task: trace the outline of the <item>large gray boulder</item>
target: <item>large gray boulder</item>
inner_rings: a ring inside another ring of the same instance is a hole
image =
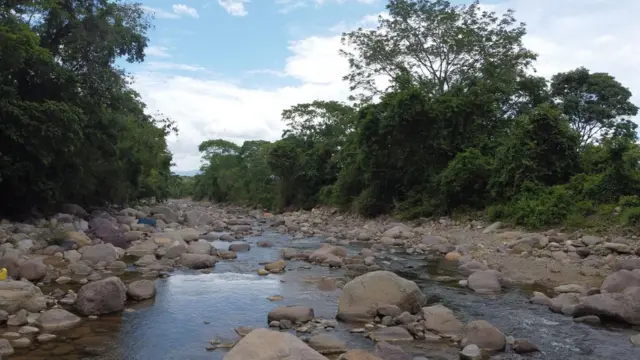
[[[7,311],[10,315],[21,309],[31,312],[38,312],[46,308],[46,299],[41,290],[36,286],[28,282],[20,281],[15,281],[8,279],[4,281],[0,281],[0,309]]]
[[[53,308],[42,313],[37,319],[36,324],[43,328],[46,331],[55,331],[69,329],[77,325],[81,322],[81,318],[70,312],[60,308]]]
[[[78,293],[76,305],[79,311],[84,315],[98,315],[107,314],[120,311],[124,309],[127,295],[127,289],[124,283],[117,277],[113,276],[107,278],[89,283],[81,287]]]
[[[378,306],[383,305],[396,305],[403,311],[407,311],[414,314],[419,312],[426,299],[425,296],[415,282],[403,278],[391,272],[382,270],[368,273],[360,276],[348,282],[344,287],[338,301],[338,312],[337,317],[341,320],[355,322],[365,322],[373,320],[377,313]]]
[[[239,341],[223,358],[223,360],[317,360],[329,360],[295,336],[288,333],[284,333],[263,329],[255,329]]]

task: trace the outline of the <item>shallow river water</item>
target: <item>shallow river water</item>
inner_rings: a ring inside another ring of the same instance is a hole
[[[157,295],[155,300],[134,305],[135,312],[126,312],[120,317],[104,317],[94,321],[85,321],[81,326],[62,334],[60,340],[29,351],[24,350],[9,359],[66,359],[135,360],[222,359],[225,350],[206,351],[206,347],[213,338],[229,342],[238,340],[233,328],[240,326],[265,327],[267,314],[274,307],[284,305],[303,305],[313,307],[317,317],[335,318],[339,290],[322,292],[312,280],[325,276],[342,277],[344,272],[298,262],[290,262],[287,272],[281,275],[257,276],[256,271],[261,263],[277,260],[281,247],[316,248],[320,245],[319,239],[292,240],[287,236],[275,233],[268,233],[263,236],[246,239],[252,245],[250,252],[239,252],[236,260],[218,262],[211,273],[176,271],[167,278],[157,280]],[[640,359],[640,348],[633,348],[628,339],[631,329],[614,329],[574,323],[571,318],[552,313],[545,307],[528,304],[526,291],[512,288],[499,296],[483,296],[455,286],[455,282],[439,282],[428,279],[443,275],[453,275],[448,271],[428,263],[421,258],[388,254],[389,260],[381,265],[419,283],[430,302],[441,302],[453,310],[463,322],[475,319],[485,319],[502,330],[505,334],[528,339],[540,347],[541,353],[523,358],[546,359],[626,360]],[[457,359],[457,350],[446,343],[415,341],[409,351],[432,360],[441,359]],[[373,348],[373,343],[361,334],[350,334],[346,325],[340,324],[335,330],[352,348]],[[275,245],[271,248],[253,246],[259,240],[269,240]],[[272,295],[281,295],[285,299],[274,303],[266,298]],[[214,246],[225,250],[230,243],[215,241]],[[517,359],[515,354],[503,354],[499,359]]]

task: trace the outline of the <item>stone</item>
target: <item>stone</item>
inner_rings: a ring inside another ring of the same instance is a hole
[[[631,287],[640,287],[640,271],[636,270],[632,271],[626,270],[623,269],[613,273],[609,274],[604,280],[600,288],[602,293],[619,293],[623,292],[626,288]]]
[[[481,350],[478,346],[474,344],[466,345],[460,353],[460,359],[463,360],[482,360],[482,354]]]
[[[39,316],[36,322],[37,325],[41,327],[46,331],[56,331],[69,329],[77,325],[81,322],[81,318],[72,313],[60,308],[54,308],[46,311]]]
[[[381,341],[376,344],[374,348],[375,355],[379,357],[386,360],[411,360],[414,358],[406,352],[399,346],[391,344],[385,341]]]
[[[86,276],[90,275],[93,271],[93,269],[89,266],[82,262],[75,262],[77,263],[73,263],[68,266],[68,270],[73,274],[81,276]]]
[[[283,260],[277,260],[277,261],[270,263],[269,263],[264,266],[265,270],[266,270],[272,273],[279,273],[285,270],[287,264],[288,263]]]
[[[323,333],[312,336],[307,343],[311,348],[317,351],[321,354],[326,355],[332,355],[344,353],[348,350],[346,344],[343,340],[338,339],[335,335],[327,333]]]
[[[230,244],[228,250],[228,251],[239,252],[245,252],[250,250],[250,245],[246,243],[236,243],[234,244]]]
[[[528,353],[539,352],[539,348],[534,344],[530,342],[526,339],[515,339],[513,343],[512,347],[515,353],[520,354],[524,354]]]
[[[580,317],[588,315],[593,315],[611,319],[615,319],[633,325],[640,325],[640,287],[630,287],[625,289],[622,293],[606,293],[587,296],[579,299],[579,304],[575,305],[573,313],[573,317]]]
[[[39,312],[46,308],[46,299],[41,290],[36,286],[28,282],[6,280],[4,281],[0,281],[0,309],[4,310],[11,314],[21,309],[31,312]]]
[[[35,260],[28,260],[20,264],[20,275],[21,277],[33,282],[36,282],[44,278],[47,272],[47,267],[42,261],[33,259]]]
[[[138,280],[131,283],[127,285],[127,295],[132,299],[138,301],[149,299],[155,297],[156,293],[156,282],[151,280]]]
[[[476,293],[485,294],[491,294],[496,293],[501,291],[501,286],[500,281],[499,272],[495,270],[482,270],[475,272],[468,277],[468,287],[475,291]]]
[[[288,333],[283,333],[266,329],[255,329],[239,341],[223,358],[223,360],[283,360],[287,359],[322,360],[328,360],[323,355],[314,350],[295,336]]]
[[[420,311],[422,306],[426,301],[425,296],[415,282],[403,278],[394,273],[388,271],[380,270],[361,275],[350,281],[343,288],[338,303],[338,312],[337,316],[340,320],[356,322],[367,322],[372,320],[376,316],[379,305],[385,304],[398,306],[402,310],[414,314]]]
[[[13,315],[10,315],[7,321],[7,325],[10,326],[22,326],[27,324],[28,322],[28,313],[26,310],[22,309],[18,311]]]
[[[452,310],[451,310],[440,304],[422,308],[423,316],[425,320],[425,329],[429,330],[438,334],[446,336],[453,336],[462,334],[464,326],[455,316]]]
[[[187,249],[187,253],[195,254],[199,254],[210,255],[211,253],[212,247],[210,243],[205,241],[193,241],[188,245]]]
[[[81,249],[82,260],[86,260],[92,263],[96,264],[100,262],[110,262],[118,260],[118,254],[114,246],[109,244],[98,244],[91,246],[86,246]]]
[[[39,334],[41,335],[37,336],[37,341],[41,343],[49,342],[54,340],[58,337],[56,335],[52,334]]]
[[[486,321],[484,320],[477,320],[469,323],[464,327],[464,335],[461,344],[464,347],[471,344],[476,344],[479,348],[491,351],[502,351],[506,345],[505,335],[498,329]]]
[[[119,278],[111,276],[107,278],[89,283],[81,287],[79,291],[76,305],[79,311],[84,315],[99,315],[122,311],[125,305],[127,290],[123,282]]]
[[[269,312],[267,318],[268,322],[275,321],[279,321],[285,319],[295,323],[297,322],[302,323],[313,320],[314,316],[314,312],[312,308],[308,307],[298,306],[284,306],[273,309]]]
[[[66,233],[66,239],[73,241],[77,246],[79,248],[91,245],[92,243],[91,239],[85,234],[81,232],[77,231],[70,231]]]
[[[385,342],[408,341],[413,341],[414,339],[412,335],[404,327],[396,326],[390,326],[377,329],[370,334],[371,339],[376,342],[387,341]]]
[[[193,269],[203,269],[210,268],[214,266],[216,262],[216,257],[210,255],[200,254],[196,254],[182,253],[180,256],[179,262],[182,266]]]

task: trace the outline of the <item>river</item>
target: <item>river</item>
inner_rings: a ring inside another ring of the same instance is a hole
[[[314,280],[324,277],[344,278],[344,270],[326,268],[296,261],[289,262],[286,272],[280,275],[257,276],[256,271],[260,264],[278,259],[282,248],[314,249],[320,246],[320,238],[293,240],[290,236],[268,231],[262,236],[245,239],[252,245],[250,252],[239,252],[237,260],[224,260],[217,263],[211,273],[188,271],[175,271],[168,278],[157,279],[157,297],[153,300],[129,306],[136,311],[126,312],[121,316],[109,316],[94,320],[85,320],[79,327],[59,334],[59,339],[32,350],[20,350],[10,359],[70,359],[135,360],[222,359],[225,353],[223,349],[206,351],[210,340],[218,339],[224,343],[238,340],[233,328],[240,326],[265,327],[268,312],[276,306],[287,305],[313,306],[316,317],[334,319],[340,290],[321,291]],[[633,348],[628,339],[631,329],[603,327],[574,323],[571,318],[552,313],[545,307],[529,304],[527,289],[513,288],[498,296],[477,295],[469,290],[456,286],[456,281],[435,281],[438,277],[458,275],[448,269],[441,267],[420,257],[386,253],[380,265],[415,281],[422,287],[431,303],[439,301],[453,310],[462,321],[483,319],[498,327],[507,335],[526,338],[539,346],[541,352],[526,358],[544,359],[589,360],[640,359],[640,348]],[[424,356],[431,360],[442,359],[457,359],[457,349],[446,343],[415,341],[406,350],[417,356]],[[350,348],[373,349],[373,343],[361,334],[351,334],[347,325],[339,323],[334,332],[347,341]],[[254,246],[261,239],[273,242],[271,249]],[[518,355],[505,353],[496,358],[517,360]],[[213,241],[214,246],[226,250],[229,242]],[[272,295],[280,295],[285,299],[275,302],[266,299]],[[354,254],[359,248],[353,247],[348,250]]]

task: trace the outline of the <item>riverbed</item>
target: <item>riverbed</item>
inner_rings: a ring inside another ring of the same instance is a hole
[[[323,239],[313,238],[294,240],[289,236],[274,232],[267,232],[262,235],[245,239],[252,246],[249,252],[238,252],[238,259],[219,261],[210,273],[177,270],[168,277],[157,280],[157,296],[151,301],[128,305],[131,310],[120,316],[108,316],[95,320],[86,320],[78,327],[60,334],[59,339],[33,350],[20,350],[10,359],[101,359],[108,360],[195,359],[223,359],[225,349],[207,350],[210,340],[229,344],[239,339],[233,329],[239,326],[266,327],[267,313],[276,306],[289,305],[303,305],[313,307],[316,316],[332,320],[335,316],[340,290],[320,290],[316,280],[326,277],[337,278],[339,283],[346,280],[344,270],[327,268],[296,261],[290,261],[286,272],[280,275],[257,276],[256,271],[260,264],[278,259],[282,248],[316,249]],[[516,287],[509,289],[500,295],[489,296],[479,295],[457,285],[455,271],[419,256],[385,253],[379,261],[381,266],[417,282],[431,303],[440,302],[453,310],[462,321],[485,319],[508,335],[526,338],[538,346],[542,352],[526,358],[545,359],[593,360],[640,359],[640,348],[633,348],[628,338],[633,329],[599,326],[575,323],[572,318],[552,313],[545,307],[528,304],[529,290]],[[417,341],[407,348],[407,352],[430,359],[457,359],[457,349],[445,342]],[[372,349],[374,344],[362,334],[351,334],[349,326],[339,323],[334,332],[352,348]],[[215,247],[226,250],[229,242],[213,241]],[[274,246],[266,248],[256,246],[258,241],[270,241]],[[277,295],[284,297],[282,301],[271,301],[266,297]],[[514,354],[502,354],[501,359],[521,358]],[[353,245],[348,251],[355,254],[359,248]]]

